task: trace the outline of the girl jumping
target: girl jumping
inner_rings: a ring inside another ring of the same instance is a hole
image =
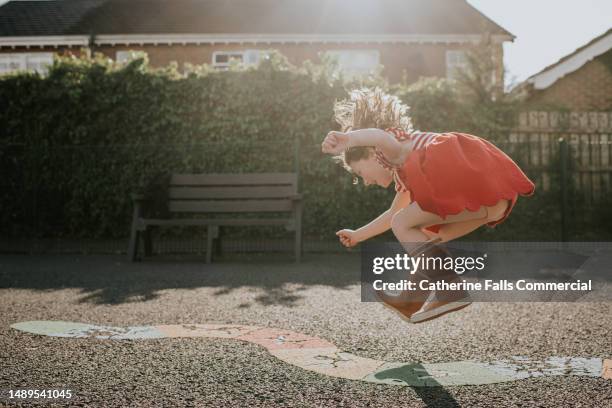
[[[334,106],[335,118],[343,130],[329,132],[322,144],[322,151],[331,155],[351,173],[362,178],[365,185],[376,185],[386,188],[394,182],[396,194],[390,208],[368,224],[356,230],[342,229],[336,233],[343,245],[349,248],[390,229],[407,252],[413,256],[428,251],[438,242],[446,242],[463,236],[486,224],[491,227],[502,223],[509,215],[519,195],[527,196],[534,194],[534,184],[523,172],[512,159],[488,141],[476,136],[459,132],[437,133],[414,131],[406,107],[396,97],[383,93],[379,88],[372,90],[366,89],[352,91],[350,100],[338,102]],[[390,302],[385,302],[413,322],[428,320],[470,304],[465,295],[455,293],[443,300],[431,295],[425,300],[402,309]]]

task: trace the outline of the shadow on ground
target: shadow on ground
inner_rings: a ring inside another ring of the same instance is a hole
[[[312,285],[324,285],[342,289],[360,282],[360,261],[358,253],[345,254],[307,254],[301,264],[295,264],[289,256],[272,254],[260,255],[243,254],[227,256],[212,264],[206,264],[203,257],[185,256],[158,256],[134,263],[127,262],[124,255],[72,255],[62,254],[20,255],[6,254],[0,255],[0,288],[32,289],[41,291],[71,288],[80,288],[84,295],[80,301],[101,304],[115,304],[138,301],[144,302],[157,298],[160,291],[168,289],[193,289],[205,287],[214,288],[214,296],[229,294],[238,288],[251,287],[264,292],[255,299],[260,304],[267,305],[278,304],[290,306],[303,297],[299,293]],[[238,307],[250,307],[247,303]]]

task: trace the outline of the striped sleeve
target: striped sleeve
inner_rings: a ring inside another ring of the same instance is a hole
[[[385,131],[393,134],[398,141],[400,142],[405,141],[410,139],[411,134],[408,133],[404,130],[400,128],[394,127],[390,127],[392,128],[386,128]]]
[[[435,140],[437,133],[427,132],[415,132],[411,134],[413,143],[413,150],[418,150],[425,147]]]
[[[395,139],[400,142],[404,142],[410,140],[410,134],[404,130],[396,127],[386,128],[385,131],[390,133],[394,135]],[[395,165],[388,161],[382,152],[377,148],[375,148],[375,157],[379,164],[381,164],[385,168],[390,170],[394,170],[402,166]]]
[[[428,132],[421,132],[417,131],[409,133],[400,128],[387,128],[384,130],[394,135],[399,142],[404,142],[408,141],[412,143],[412,149],[415,150],[422,149],[434,141],[438,133]],[[395,166],[388,162],[382,153],[376,149],[377,153],[376,155],[377,159],[384,167],[393,171],[393,175],[395,186],[395,191],[404,193],[410,191],[400,177],[398,172],[401,166]]]
[[[395,187],[395,191],[398,192],[407,192],[409,191],[405,185],[400,178],[397,170],[396,169],[393,173]]]

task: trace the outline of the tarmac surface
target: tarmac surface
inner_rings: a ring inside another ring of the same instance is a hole
[[[399,387],[326,376],[279,360],[260,345],[218,338],[169,338],[113,341],[104,339],[47,337],[22,332],[9,327],[16,323],[35,320],[68,321],[111,326],[143,326],[212,323],[280,328],[327,340],[345,352],[369,359],[423,363],[439,363],[468,360],[493,361],[519,356],[541,361],[555,355],[607,359],[612,358],[612,303],[475,303],[463,310],[420,325],[409,325],[377,303],[360,303],[359,255],[308,254],[299,266],[282,257],[236,256],[208,266],[199,258],[158,257],[130,265],[123,255],[0,255],[0,390],[14,389],[71,388],[75,395],[71,401],[39,401],[40,406],[290,406],[494,407],[499,406],[543,407],[612,407],[612,380],[599,377],[571,376],[537,377],[495,384],[433,387]],[[4,400],[0,404],[31,406],[31,401],[17,403]]]

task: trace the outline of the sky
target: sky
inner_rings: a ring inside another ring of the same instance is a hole
[[[612,0],[467,0],[470,4],[516,37],[513,43],[509,42],[504,45],[504,62],[507,70],[506,83],[519,82],[538,72],[547,66],[554,63],[612,27]]]

